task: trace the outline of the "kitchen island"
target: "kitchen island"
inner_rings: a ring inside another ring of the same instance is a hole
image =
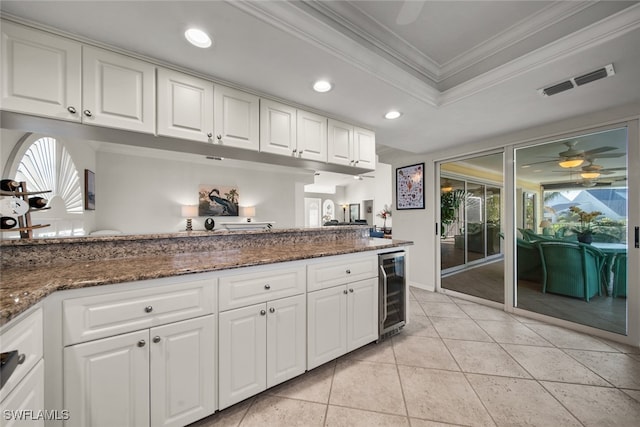
[[[113,426],[135,419],[135,425],[165,425],[182,426],[230,406],[378,339],[378,254],[406,248],[411,242],[368,238],[368,227],[349,226],[336,228],[237,231],[214,233],[199,232],[137,236],[120,236],[2,242],[2,300],[3,343],[20,341],[18,331],[31,339],[33,350],[17,379],[11,378],[1,405],[4,411],[26,389],[37,388],[41,397],[28,406],[37,409],[63,409],[69,412],[65,425],[91,425],[94,419]],[[60,419],[49,425],[63,425]]]

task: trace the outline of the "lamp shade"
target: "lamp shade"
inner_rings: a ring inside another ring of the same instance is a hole
[[[583,172],[581,173],[581,177],[585,179],[593,179],[597,178],[601,175],[600,172],[595,171],[593,172]]]
[[[255,206],[246,206],[248,207],[243,207],[241,208],[242,212],[242,216],[249,217],[255,217],[256,213],[256,211]]]
[[[190,218],[197,217],[198,215],[198,206],[196,205],[184,205],[181,207],[181,211],[182,217],[186,218]]]
[[[579,166],[583,164],[584,163],[584,159],[578,158],[568,158],[570,159],[563,160],[558,163],[559,166],[563,168],[571,168]]]

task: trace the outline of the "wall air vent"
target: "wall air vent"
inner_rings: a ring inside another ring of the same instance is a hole
[[[538,89],[538,93],[543,96],[551,96],[588,83],[607,77],[611,76],[615,74],[613,64],[609,64],[601,68],[576,77],[569,78],[568,80],[562,82],[542,89]]]

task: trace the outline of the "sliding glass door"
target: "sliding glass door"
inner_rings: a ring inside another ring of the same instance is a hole
[[[627,261],[628,241],[627,128],[622,127],[517,149],[515,153],[515,195],[516,211],[521,211],[524,215],[516,215],[516,283],[514,307],[621,334],[627,332]]]

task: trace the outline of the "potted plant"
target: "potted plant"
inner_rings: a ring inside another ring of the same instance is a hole
[[[379,217],[383,219],[383,232],[386,233],[386,219],[389,217],[391,217],[391,212],[388,207],[389,206],[385,205],[383,210],[382,210],[376,215]]]
[[[577,234],[577,237],[579,242],[590,244],[593,240],[593,231],[591,227],[591,223],[594,219],[603,213],[599,211],[586,212],[576,206],[571,206],[569,209],[571,213],[578,216],[580,221],[580,226],[572,230]]]

